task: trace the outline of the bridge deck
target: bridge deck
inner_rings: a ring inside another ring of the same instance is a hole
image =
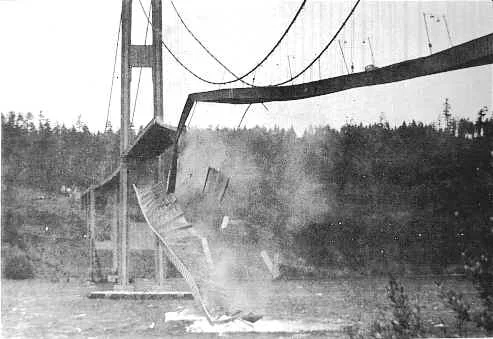
[[[270,86],[264,87],[234,88],[195,93],[189,95],[185,104],[178,127],[178,136],[186,121],[194,102],[208,102],[238,104],[247,104],[278,101],[296,100],[319,96],[355,88],[401,81],[429,75],[493,63],[493,33],[431,55],[401,62],[372,70],[373,71],[355,73],[296,85],[274,87]]]
[[[126,156],[129,158],[137,158],[141,160],[145,160],[153,158],[161,154],[169,147],[173,144],[176,132],[173,127],[165,125],[163,122],[158,119],[154,118],[147,125],[137,137],[126,152]]]
[[[129,149],[127,155],[139,158],[145,158],[156,155],[171,145],[169,138],[174,137],[178,138],[195,102],[208,102],[238,104],[248,104],[277,101],[297,100],[329,94],[354,88],[370,86],[401,81],[424,76],[493,63],[493,33],[428,56],[396,63],[370,71],[356,73],[295,85],[274,87],[270,86],[264,87],[234,88],[194,93],[188,96],[176,131],[156,121],[152,120],[143,132]],[[118,181],[119,169],[100,184],[91,188],[97,190],[116,185]]]
[[[176,136],[176,131],[173,127],[166,125],[158,119],[153,118],[135,139],[125,154],[127,158],[134,158],[140,160],[147,160],[161,154],[174,143]],[[90,190],[95,190],[98,194],[98,196],[104,195],[115,190],[119,184],[120,166],[115,171],[105,178],[98,184],[92,186],[82,193],[82,197],[86,197]]]

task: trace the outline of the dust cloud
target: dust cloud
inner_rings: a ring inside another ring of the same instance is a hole
[[[254,154],[247,138],[232,138],[223,132],[210,129],[206,130],[191,130],[182,136],[178,165],[176,195],[199,236],[207,238],[213,261],[211,285],[207,288],[215,300],[219,294],[228,306],[230,313],[238,309],[259,312],[265,308],[261,300],[267,300],[272,288],[272,275],[262,257],[261,252],[266,251],[271,259],[278,258],[284,263],[298,260],[290,247],[289,235],[317,220],[331,211],[330,199],[323,194],[322,186],[315,177],[306,174],[303,161],[305,151],[295,143],[286,145],[279,155],[282,165],[270,166],[266,158],[264,163],[259,163],[258,154]],[[209,167],[215,168],[230,179],[226,194],[221,204],[215,196],[210,198],[202,192]],[[258,281],[255,288],[245,289],[242,281]],[[225,227],[224,216],[229,217]]]

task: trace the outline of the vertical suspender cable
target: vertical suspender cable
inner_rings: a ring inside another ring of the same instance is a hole
[[[449,41],[451,48],[453,45],[452,40],[450,32],[448,25],[447,20],[445,15],[442,15],[443,19],[447,32]]]
[[[196,105],[197,107],[198,102],[194,102],[194,104],[192,110],[187,127],[189,127],[193,118],[195,110],[196,110]]]
[[[291,79],[293,76],[292,77],[292,72],[291,68],[289,54],[287,57],[289,70],[290,74]]]
[[[338,41],[341,53],[344,63],[347,73],[350,74],[349,68],[347,63],[345,57],[341,43],[341,42],[339,39]]]
[[[116,65],[119,47],[120,35],[121,31],[122,19],[122,11],[120,14],[119,28],[118,29],[116,45],[114,57],[114,63],[113,67],[111,84],[108,102],[107,113],[105,125],[105,132],[106,132],[109,126],[109,119],[111,103],[113,88],[116,69]]]
[[[355,17],[353,14],[352,20],[352,24],[351,41],[351,73],[354,73],[354,52],[355,34]]]
[[[240,76],[238,76],[233,72],[216,57],[195,35],[184,21],[181,15],[178,11],[173,1],[169,0],[174,10],[180,21],[187,31],[192,37],[204,50],[210,56],[229,73],[235,78],[229,81],[223,82],[218,82],[215,84],[226,84],[235,82],[240,81],[247,85],[252,86],[254,85],[243,80],[245,78],[259,68],[270,56],[277,48],[285,37],[295,22],[305,5],[307,0],[303,0],[300,5],[295,15],[286,29],[277,42],[273,47],[254,67],[244,74]]]
[[[337,31],[332,37],[331,39],[325,46],[321,51],[307,66],[291,79],[289,79],[279,83],[271,85],[272,86],[280,86],[292,81],[299,77],[301,75],[315,63],[331,45],[335,40],[341,31],[345,26],[347,22],[351,17],[359,4],[362,0],[356,0],[351,10]]]
[[[424,22],[427,38],[428,44],[430,55],[432,54],[432,45],[430,39],[428,26],[426,18],[426,13],[423,12],[423,16]]]
[[[372,60],[372,64],[375,66],[376,65],[374,55],[373,49],[371,43],[370,37],[368,35],[368,43],[371,55]]]
[[[253,104],[249,104],[245,110],[239,123],[237,128],[239,129],[244,118],[246,114],[252,105]]]
[[[249,104],[245,110],[239,123],[237,129],[239,129],[241,125],[241,124],[244,119],[246,115],[246,114],[252,105],[253,104]],[[252,85],[255,81],[255,73],[252,81]],[[268,111],[268,108],[262,103],[263,104],[265,109]]]
[[[294,80],[305,73],[326,51],[328,49],[338,36],[339,34],[351,17],[359,4],[362,0],[356,0],[352,8],[336,32],[329,41],[320,52],[305,68],[289,79],[278,83],[269,85],[273,87],[277,86],[281,86]],[[222,83],[210,81],[202,77],[195,73],[178,58],[170,49],[165,42],[161,40],[162,44],[168,52],[178,64],[194,77],[204,82],[217,85]],[[145,14],[145,9],[142,4],[141,0],[138,0],[141,8]],[[230,82],[238,81],[240,79],[237,79]],[[151,20],[147,17],[148,21]]]

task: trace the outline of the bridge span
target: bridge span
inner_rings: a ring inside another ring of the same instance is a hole
[[[354,88],[371,86],[401,81],[419,77],[489,64],[493,63],[493,33],[450,48],[428,56],[404,61],[368,71],[324,79],[295,85],[274,87],[273,86],[223,89],[203,92],[193,93],[188,96],[179,121],[177,138],[183,128],[191,110],[195,102],[206,102],[236,104],[249,104],[279,101],[297,100],[320,96]]]

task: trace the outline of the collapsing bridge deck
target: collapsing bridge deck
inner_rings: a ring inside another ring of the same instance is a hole
[[[371,86],[395,82],[451,71],[489,64],[493,64],[493,33],[492,33],[428,56],[400,62],[366,72],[361,72],[295,85],[274,87],[274,86],[222,89],[212,91],[193,93],[188,96],[179,121],[176,131],[155,119],[150,122],[127,152],[127,156],[142,159],[146,159],[161,153],[171,145],[173,137],[177,141],[195,102],[206,102],[236,104],[250,104],[277,101],[299,100],[338,92],[354,88]],[[104,190],[104,186],[118,184],[118,170],[92,189]]]
[[[174,143],[174,139],[176,138],[176,132],[174,128],[165,124],[158,119],[153,118],[135,139],[125,154],[126,157],[133,159],[144,161],[155,157],[161,154]],[[90,187],[82,194],[83,198],[88,196],[88,193],[92,190],[100,194],[104,194],[117,188],[119,183],[120,167],[118,168],[97,184]]]
[[[174,152],[171,164],[168,186],[168,191],[173,192],[176,181],[177,161],[177,146],[179,138],[189,114],[195,102],[209,102],[239,104],[249,104],[276,101],[297,100],[329,94],[353,88],[377,85],[405,80],[423,76],[493,63],[493,33],[429,56],[401,62],[366,72],[356,73],[297,85],[274,87],[275,86],[225,89],[220,90],[190,94],[187,99],[176,130],[165,126],[161,121],[153,119],[132,144],[121,153],[126,162],[128,159],[145,160],[152,159],[161,154],[170,146],[174,145]],[[159,240],[160,251],[164,251],[187,281],[192,293],[187,293],[186,297],[194,296],[201,304],[210,322],[216,322],[225,320],[209,312],[209,308],[205,304],[208,298],[204,298],[200,288],[207,279],[199,277],[192,277],[186,266],[181,261],[190,253],[181,253],[180,257],[176,256],[168,245],[163,232],[154,227],[157,223],[150,220],[146,214],[152,215],[152,211],[145,208],[146,204],[136,190],[138,201],[148,225]],[[126,187],[122,197],[127,198],[126,188],[127,182],[127,170],[126,163],[120,174],[120,168],[98,185],[92,186],[83,194],[83,201],[90,206],[90,217],[92,226],[94,222],[95,199],[94,192],[105,193],[116,190],[122,176],[123,182],[119,187]],[[147,294],[112,291],[111,293],[103,291],[98,297],[126,296],[147,298]],[[165,292],[162,296],[177,296]],[[184,292],[177,292],[181,296],[185,296]],[[180,226],[179,230],[186,229]],[[186,244],[190,243],[187,237]]]

